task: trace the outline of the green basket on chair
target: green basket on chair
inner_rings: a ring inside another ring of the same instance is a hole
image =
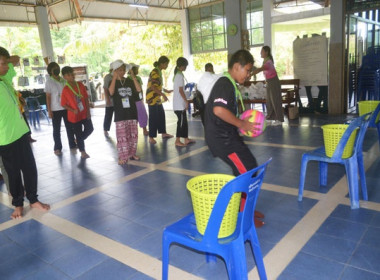
[[[358,102],[359,116],[361,116],[367,113],[371,113],[371,112],[375,111],[375,110],[380,102],[380,101],[376,100],[368,100],[366,101],[360,101]],[[379,119],[380,115],[380,113],[375,122],[377,123]]]
[[[329,157],[332,157],[338,144],[347,128],[350,125],[342,124],[327,124],[329,125],[324,125],[321,127],[323,131],[324,142],[326,155]],[[351,135],[347,142],[342,155],[342,158],[347,158],[351,157],[356,138],[357,130],[354,130]]]
[[[234,176],[222,174],[209,174],[195,177],[191,179],[187,182],[187,189],[190,191],[195,218],[197,230],[203,235],[205,231],[214,205],[219,192],[226,183],[235,178]],[[241,194],[236,192],[231,198],[223,218],[219,232],[218,238],[223,238],[232,234],[235,230],[240,206]]]

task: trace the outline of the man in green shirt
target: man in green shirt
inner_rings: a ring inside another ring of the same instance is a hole
[[[11,85],[0,78],[0,155],[9,179],[9,188],[12,199],[12,204],[16,207],[11,216],[12,219],[22,218],[23,212],[24,188],[31,207],[46,211],[50,209],[50,205],[39,202],[37,198],[37,170],[34,156],[29,143],[28,136],[29,129],[25,121],[19,108],[17,98]],[[0,47],[0,76],[5,76],[9,69],[8,64],[10,56],[6,49]]]

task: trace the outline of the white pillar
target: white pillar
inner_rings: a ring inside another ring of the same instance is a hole
[[[186,70],[187,74],[185,76],[192,77],[195,72],[193,60],[193,56],[191,52],[191,48],[190,31],[189,24],[188,9],[185,9],[180,11],[180,17],[182,32],[182,40],[183,52],[183,56],[188,60],[189,64]]]
[[[237,33],[234,35],[229,35],[227,31],[227,46],[228,54],[229,56],[241,49],[242,49],[241,30],[242,27],[241,22],[241,8],[240,1],[232,0],[227,0],[224,2],[225,8],[225,12],[227,28],[227,30],[229,26],[233,24],[237,26]]]
[[[330,14],[331,14],[330,21],[330,39],[329,62],[329,82],[328,105],[329,114],[339,114],[344,113],[345,104],[344,103],[345,98],[344,85],[344,67],[345,41],[344,37],[345,23],[345,1],[341,0],[336,0],[329,2],[331,3]]]
[[[264,45],[266,45],[272,47],[272,15],[273,5],[273,1],[266,0],[262,0],[263,4],[263,17],[264,37]]]
[[[36,7],[35,8],[35,15],[37,23],[40,40],[41,47],[44,60],[47,64],[50,62],[55,61],[54,54],[54,52],[52,42],[49,25],[48,15],[47,10],[45,6],[38,6]]]

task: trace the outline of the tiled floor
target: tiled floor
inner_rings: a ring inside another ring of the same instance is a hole
[[[0,279],[161,279],[161,238],[163,228],[192,211],[191,200],[185,185],[189,178],[205,173],[231,173],[230,169],[221,161],[212,157],[205,144],[201,122],[197,119],[189,121],[189,133],[198,142],[190,147],[176,148],[173,139],[161,140],[154,146],[150,145],[140,131],[138,149],[142,161],[132,161],[125,167],[118,166],[113,124],[110,139],[104,139],[102,128],[103,109],[93,109],[95,131],[85,143],[91,158],[83,162],[78,154],[70,154],[63,127],[64,154],[59,158],[53,154],[52,127],[42,118],[40,127],[33,128],[33,137],[38,140],[33,146],[38,168],[40,200],[51,204],[53,209],[45,214],[26,207],[25,217],[17,222],[9,219],[12,209],[5,187],[0,183]],[[318,187],[318,166],[313,163],[309,164],[303,202],[297,201],[300,160],[302,153],[323,144],[320,126],[327,123],[342,123],[353,116],[335,116],[317,115],[307,116],[279,127],[268,127],[263,136],[245,140],[260,163],[273,156],[256,207],[265,214],[265,226],[257,230],[269,279],[380,279],[380,174],[379,146],[376,130],[369,130],[364,144],[369,202],[361,201],[361,209],[350,210],[343,166],[334,165],[329,168],[328,186],[323,188]],[[206,263],[204,255],[173,244],[170,253],[170,279],[228,279],[224,262],[220,259],[215,263]],[[247,243],[247,261],[249,269],[249,279],[258,279],[251,251]],[[167,131],[174,134],[176,122],[173,112],[167,111]]]

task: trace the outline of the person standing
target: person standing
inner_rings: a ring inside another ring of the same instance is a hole
[[[115,112],[115,118],[117,142],[118,157],[118,164],[123,165],[127,163],[129,159],[136,160],[141,159],[136,155],[137,147],[138,134],[137,123],[137,112],[136,103],[139,99],[139,93],[141,89],[140,85],[132,71],[130,73],[132,79],[128,79],[124,77],[125,73],[131,69],[130,65],[125,63],[121,60],[117,60],[112,63],[113,74],[113,78],[109,88],[109,92],[113,99]]]
[[[162,104],[162,100],[167,101],[168,99],[165,93],[171,93],[173,90],[167,90],[163,88],[163,84],[162,71],[167,69],[169,63],[169,59],[165,56],[161,56],[158,61],[154,62],[154,68],[151,72],[149,76],[146,95],[146,103],[148,104],[149,112],[149,143],[156,144],[156,140],[153,138],[157,137],[157,132],[162,134],[162,138],[171,138],[174,137],[166,132],[166,127],[165,112]]]
[[[135,75],[136,79],[140,85],[141,90],[139,93],[139,99],[136,103],[137,110],[138,116],[138,122],[140,127],[143,128],[143,132],[144,136],[148,136],[149,134],[148,130],[147,129],[148,116],[146,110],[143,100],[143,96],[142,87],[143,83],[141,78],[142,77],[138,76],[139,70],[139,65],[137,65],[133,63],[130,64],[132,68],[130,71],[131,72]],[[127,78],[133,81],[131,74],[129,74]]]
[[[8,65],[9,69],[7,73],[4,75],[0,76],[2,80],[9,84],[10,87],[13,88],[13,79],[17,74],[14,68],[14,66],[19,65],[20,57],[16,55],[12,55],[8,60]],[[37,141],[38,140],[33,139],[31,135],[32,133],[25,112],[24,108],[26,105],[25,99],[23,98],[21,93],[15,90],[14,92],[18,99],[20,110],[29,129],[28,136],[30,142],[33,143]]]
[[[113,102],[111,97],[109,93],[109,87],[111,83],[112,79],[112,74],[111,63],[109,72],[104,78],[103,85],[105,100],[105,113],[103,125],[104,133],[105,137],[109,137],[109,132],[111,125],[114,112]]]
[[[241,137],[238,132],[238,128],[248,131],[254,131],[256,123],[252,123],[247,120],[242,120],[237,117],[238,113],[239,91],[236,83],[243,84],[250,75],[254,62],[253,56],[246,50],[239,50],[232,55],[228,64],[228,72],[222,77],[217,80],[212,89],[205,107],[204,123],[205,139],[208,146],[213,156],[218,157],[230,166],[235,176],[242,174],[258,166],[256,159]],[[261,213],[255,211],[255,226],[261,226],[265,223],[257,218],[264,218]]]
[[[268,45],[261,48],[261,57],[264,59],[262,67],[256,69],[251,72],[255,75],[262,71],[263,71],[267,86],[267,99],[266,97],[267,114],[266,119],[268,120],[268,124],[275,126],[280,125],[284,122],[284,117],[282,103],[281,85],[274,65],[274,61],[273,57],[271,53],[271,49]]]
[[[12,205],[16,207],[11,216],[12,219],[17,219],[23,217],[23,208],[24,194],[30,202],[30,207],[45,211],[49,210],[50,206],[39,201],[37,193],[37,168],[34,156],[29,142],[28,135],[29,129],[24,119],[20,110],[17,97],[15,94],[15,89],[7,82],[0,78],[0,155],[9,180],[9,190],[12,197]],[[4,48],[0,47],[0,76],[6,75],[9,68],[8,63],[10,56],[8,51]]]
[[[77,143],[78,149],[80,150],[82,159],[86,159],[90,157],[85,150],[85,145],[84,140],[94,131],[93,125],[91,119],[90,109],[87,91],[84,85],[80,82],[75,82],[75,76],[73,68],[69,66],[67,66],[62,69],[62,74],[66,82],[62,92],[61,101],[61,106],[67,110],[68,119],[73,129]]]
[[[47,105],[49,116],[52,120],[53,126],[54,152],[57,156],[62,154],[61,127],[61,120],[63,119],[65,126],[70,149],[72,150],[76,149],[76,146],[73,129],[70,125],[67,118],[67,110],[61,106],[61,95],[65,84],[65,80],[60,76],[60,66],[56,62],[52,62],[48,64],[47,71],[49,75],[46,81],[45,88]]]
[[[185,81],[184,75],[183,73],[186,69],[188,65],[188,61],[183,57],[179,57],[176,62],[176,66],[174,72],[173,85],[173,110],[176,115],[178,119],[177,123],[176,136],[175,146],[181,147],[186,146],[191,143],[195,143],[195,141],[188,138],[188,124],[186,111],[187,111],[189,104],[186,96],[184,91]],[[183,144],[180,138],[184,138],[185,142]]]

